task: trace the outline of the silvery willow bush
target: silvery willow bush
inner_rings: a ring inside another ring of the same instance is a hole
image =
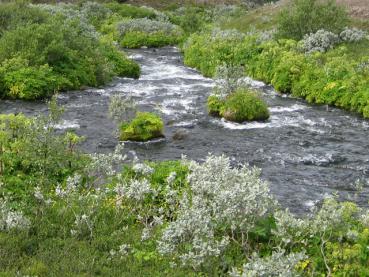
[[[346,27],[340,34],[340,38],[342,41],[351,42],[357,42],[367,38],[367,34],[365,31],[355,28],[356,27],[352,28]]]
[[[245,37],[246,35],[243,33],[235,29],[229,29],[223,30],[219,28],[213,28],[211,34],[211,40],[215,41],[219,40],[226,41],[238,41],[238,42],[242,41]]]
[[[297,264],[308,257],[302,253],[293,253],[286,255],[284,250],[278,248],[278,251],[272,253],[272,255],[267,257],[261,258],[255,252],[252,257],[243,267],[241,271],[234,269],[230,274],[231,277],[293,277],[300,276],[296,270]]]
[[[337,44],[341,41],[340,40],[338,36],[332,32],[321,29],[322,30],[319,30],[315,33],[310,33],[309,35],[305,35],[303,39],[300,43],[302,48],[305,53],[321,52],[325,52],[331,49]]]
[[[189,168],[190,172],[187,178],[191,192],[184,194],[180,201],[176,219],[168,224],[164,230],[158,246],[161,253],[178,258],[183,264],[197,268],[211,259],[221,256],[232,241],[248,252],[248,235],[253,229],[258,220],[268,217],[274,205],[274,200],[270,194],[268,184],[260,179],[260,170],[243,166],[236,168],[231,167],[229,158],[209,156],[204,163],[189,162]]]
[[[25,217],[23,213],[21,211],[17,211],[11,208],[8,203],[6,199],[0,198],[0,232],[3,231],[8,231],[8,232],[16,230],[28,230],[31,224],[29,219]],[[1,187],[1,182],[0,185]]]
[[[141,32],[149,34],[160,32],[169,35],[180,35],[181,31],[179,27],[167,21],[162,21],[154,20],[146,18],[140,18],[138,19],[129,19],[122,21],[117,25],[117,29],[120,35],[123,36],[130,32]]]
[[[217,67],[214,78],[216,86],[213,89],[212,94],[216,96],[221,99],[225,99],[229,94],[233,93],[243,85],[241,78],[245,76],[245,71],[244,67],[240,66],[234,66],[223,63],[223,64]]]

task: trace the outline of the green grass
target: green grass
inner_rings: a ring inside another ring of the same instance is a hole
[[[255,30],[269,30],[275,27],[277,22],[276,16],[280,10],[280,6],[276,4],[271,4],[251,10],[247,11],[243,14],[238,17],[232,18],[222,22],[220,22],[220,27],[223,29],[235,29],[245,33]]]

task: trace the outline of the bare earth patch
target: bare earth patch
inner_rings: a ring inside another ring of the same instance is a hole
[[[352,16],[364,19],[369,19],[369,0],[337,0],[337,3],[344,5],[348,10]]]

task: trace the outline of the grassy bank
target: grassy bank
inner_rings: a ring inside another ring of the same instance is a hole
[[[261,11],[254,11],[250,13],[254,20],[253,31],[248,28],[242,28],[242,31],[250,30],[247,34],[237,31],[239,25],[249,26],[244,24],[248,20],[247,16],[232,20],[221,26],[225,27],[236,26],[234,30],[225,29],[225,30],[216,29],[212,31],[192,35],[184,46],[185,64],[198,69],[206,76],[213,76],[217,67],[225,63],[236,66],[245,66],[246,70],[245,74],[273,85],[277,91],[304,98],[310,103],[331,105],[355,112],[367,118],[369,117],[369,77],[368,73],[369,41],[363,31],[360,39],[347,38],[347,33],[357,32],[355,28],[337,35],[330,32],[307,35],[302,38],[303,34],[295,34],[301,36],[299,40],[287,38],[278,31],[271,31],[269,27],[278,23],[283,24],[282,17],[271,14],[265,25],[256,20],[265,16],[264,12],[271,12],[267,6]],[[325,40],[326,46],[320,46],[320,40]],[[330,42],[328,37],[323,39],[321,34],[332,37]],[[286,34],[293,34],[294,30],[288,30]],[[291,23],[291,27],[297,25]],[[348,20],[345,24],[350,24]],[[321,28],[316,26],[317,30]]]

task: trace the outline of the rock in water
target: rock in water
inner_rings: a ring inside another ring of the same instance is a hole
[[[173,140],[182,140],[186,139],[189,135],[189,131],[187,129],[181,128],[179,129],[177,129],[173,135]]]

